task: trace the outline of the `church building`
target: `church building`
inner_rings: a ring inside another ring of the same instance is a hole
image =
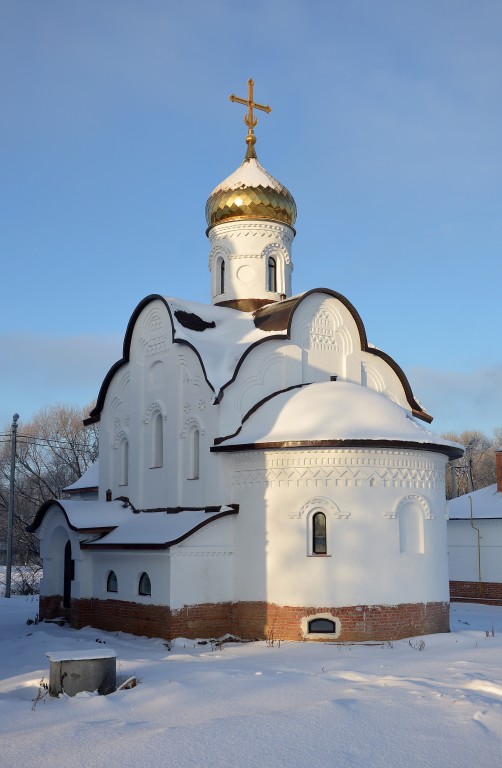
[[[296,640],[386,640],[449,630],[449,596],[446,534],[445,463],[462,455],[462,447],[438,437],[426,427],[433,420],[415,398],[404,372],[390,356],[369,343],[361,316],[347,298],[329,287],[291,294],[296,207],[292,194],[259,164],[255,147],[256,110],[271,110],[254,102],[252,80],[248,82],[248,99],[230,98],[246,106],[247,148],[243,163],[209,195],[206,208],[211,303],[206,305],[156,294],[145,297],[134,310],[125,333],[122,356],[106,374],[88,423],[100,422],[99,463],[69,490],[70,500],[53,500],[42,505],[29,529],[40,538],[43,573],[40,598],[40,618],[67,617],[71,624],[166,638],[219,637],[227,633],[246,639],[269,638]]]

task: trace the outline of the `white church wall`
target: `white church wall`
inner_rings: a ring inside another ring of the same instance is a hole
[[[82,588],[79,598],[93,597],[103,600],[109,599],[136,602],[140,604],[169,605],[170,585],[170,563],[169,552],[164,550],[160,551],[143,550],[138,552],[132,552],[113,550],[106,550],[102,552],[93,550],[85,553],[92,562],[92,580],[87,589]],[[151,595],[145,595],[139,594],[139,586],[140,578],[143,573],[147,573],[151,583]],[[117,576],[117,592],[107,592],[107,577],[112,570]]]
[[[167,310],[161,301],[149,303],[138,318],[131,339],[130,360],[117,371],[108,389],[100,426],[100,498],[104,498],[107,487],[111,489],[113,497],[125,495],[138,507],[176,506],[180,505],[201,506],[210,503],[220,503],[218,476],[215,466],[216,460],[208,453],[217,429],[218,416],[216,407],[212,405],[214,394],[205,379],[198,356],[189,346],[171,343],[171,325]],[[198,431],[199,449],[198,478],[195,477],[194,452],[192,447],[194,431]],[[159,427],[162,433],[161,448],[156,437]],[[128,454],[125,460],[123,453],[126,442]],[[127,460],[127,472],[123,469]]]
[[[331,376],[368,387],[383,394],[409,410],[409,404],[401,382],[398,376],[385,360],[369,352],[361,350],[361,342],[358,327],[352,314],[340,300],[321,293],[313,293],[302,302],[294,314],[291,330],[291,342],[302,350],[302,383],[311,383],[329,380]]]
[[[221,499],[218,474],[215,458],[209,451],[218,430],[218,407],[213,404],[214,394],[204,378],[199,359],[191,349],[180,344],[176,350],[177,359],[176,363],[179,382],[177,407],[178,417],[176,434],[171,436],[177,451],[177,504],[196,507],[211,504],[228,503],[225,499]]]
[[[362,385],[381,393],[385,395],[390,399],[405,408],[409,410],[410,406],[403,388],[402,383],[398,376],[388,363],[377,355],[358,350],[353,355],[347,365],[348,374],[354,376],[354,380],[358,380]]]
[[[350,605],[448,601],[448,577],[445,558],[446,534],[444,491],[444,458],[438,455],[411,451],[285,450],[235,454],[233,478],[241,508],[236,524],[235,559],[240,565],[236,578],[236,600],[264,600],[282,605]],[[413,504],[420,512],[423,529],[423,551],[402,552],[400,544],[399,511],[403,504]],[[314,555],[309,548],[311,517],[316,510],[324,511],[327,520],[328,555]]]
[[[313,293],[305,299],[295,311],[291,326],[291,341],[296,344],[303,350],[302,359],[302,378],[304,383],[310,383],[329,380],[330,376],[336,375],[342,379],[346,379],[346,358],[356,349],[360,348],[360,340],[357,326],[352,315],[340,301],[321,293]]]
[[[43,574],[40,584],[40,592],[41,596],[50,595],[63,595],[64,561],[64,553],[67,542],[71,541],[71,549],[72,559],[78,559],[80,554],[77,534],[68,527],[65,516],[59,507],[55,505],[47,511],[37,534],[40,539],[40,553],[43,563]]]
[[[271,339],[254,347],[246,357],[240,367],[235,380],[226,390],[221,404],[220,427],[222,435],[233,434],[240,425],[244,416],[249,412],[254,405],[269,396],[288,387],[301,384],[301,349],[287,341]]]
[[[176,486],[177,454],[173,437],[177,430],[177,398],[178,382],[171,372],[176,358],[172,337],[172,325],[165,305],[160,301],[153,301],[146,306],[137,319],[131,339],[130,356],[133,373],[132,379],[133,423],[132,437],[134,444],[131,467],[133,479],[128,496],[136,506],[147,508],[176,504],[177,490]],[[156,434],[160,429],[162,446]]]
[[[111,489],[115,497],[122,494],[121,488],[128,485],[129,477],[124,476],[124,465],[123,460],[124,444],[128,444],[128,461],[131,461],[129,446],[130,438],[130,364],[125,364],[115,375],[109,387],[100,423],[100,433],[99,496],[100,500],[104,500],[107,489]]]
[[[171,609],[177,609],[189,604],[218,603],[233,600],[233,536],[235,517],[218,520],[205,527],[180,544],[171,547]]]

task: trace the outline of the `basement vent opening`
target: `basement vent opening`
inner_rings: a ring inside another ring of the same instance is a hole
[[[308,634],[320,633],[324,634],[331,633],[336,634],[336,626],[335,622],[324,618],[320,618],[318,619],[314,619],[308,622]]]

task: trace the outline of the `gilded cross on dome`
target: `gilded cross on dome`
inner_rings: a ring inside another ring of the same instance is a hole
[[[248,107],[247,113],[244,117],[244,121],[248,128],[248,133],[246,137],[246,142],[248,145],[248,149],[246,154],[246,158],[252,157],[256,158],[254,147],[256,140],[253,129],[257,125],[258,121],[254,114],[253,110],[256,109],[269,113],[272,111],[270,106],[262,105],[255,102],[253,96],[254,81],[250,78],[248,81],[248,99],[243,99],[232,93],[229,97],[230,101],[242,104]]]

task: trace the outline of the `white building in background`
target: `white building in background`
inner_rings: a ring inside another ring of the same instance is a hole
[[[100,422],[99,490],[92,501],[94,479],[75,484],[71,500],[45,503],[30,528],[40,537],[44,571],[40,601],[40,617],[67,615],[74,626],[89,625],[156,636],[218,636],[227,632],[247,638],[321,639],[389,639],[449,629],[449,605],[444,474],[447,459],[462,456],[462,448],[438,437],[423,425],[433,420],[416,401],[403,371],[388,355],[369,344],[360,314],[345,297],[326,287],[291,296],[292,254],[296,208],[292,195],[260,165],[256,156],[251,94],[249,101],[247,151],[243,164],[213,191],[206,204],[211,305],[152,295],[135,308],[124,337],[123,357],[107,372],[89,422]]]
[[[489,603],[502,605],[502,451],[496,453],[497,482],[479,490],[468,493],[448,501],[448,547],[451,599],[455,601]]]

